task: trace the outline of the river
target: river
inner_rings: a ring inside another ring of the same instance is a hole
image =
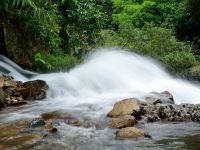
[[[168,91],[172,93],[177,104],[184,103],[191,103],[196,104],[200,103],[200,87],[194,83],[173,77],[156,61],[150,58],[146,57],[117,48],[102,49],[90,54],[86,57],[84,62],[68,72],[63,71],[54,73],[44,74],[33,73],[22,69],[12,62],[5,59],[1,59],[0,64],[2,71],[8,73],[16,79],[23,81],[38,79],[45,80],[49,86],[48,94],[45,100],[33,102],[27,105],[6,109],[0,112],[0,122],[5,128],[5,124],[24,119],[29,119],[42,116],[41,114],[55,111],[66,112],[71,114],[83,122],[88,119],[91,125],[89,128],[71,126],[61,122],[58,127],[59,134],[36,142],[31,140],[27,142],[33,146],[28,149],[71,149],[90,150],[100,149],[109,150],[149,149],[184,149],[194,149],[200,141],[200,124],[189,122],[177,123],[179,122],[169,123],[156,123],[140,125],[140,127],[147,131],[152,135],[152,139],[138,140],[128,140],[120,141],[115,139],[115,130],[107,129],[106,124],[107,120],[106,116],[109,110],[111,110],[114,103],[125,98],[135,97],[143,101],[145,96],[150,92],[155,91],[159,92]],[[17,144],[12,145],[13,140],[9,143],[9,137],[0,140],[8,144],[2,148],[9,149],[24,149]],[[187,138],[193,138],[196,143],[188,143]]]

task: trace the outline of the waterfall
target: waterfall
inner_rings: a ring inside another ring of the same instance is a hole
[[[81,117],[81,115],[95,118],[106,114],[112,107],[114,103],[124,98],[136,97],[144,101],[144,96],[150,92],[155,91],[157,92],[168,91],[173,94],[176,103],[193,103],[195,104],[200,103],[200,87],[188,81],[176,78],[170,75],[159,63],[152,59],[147,57],[141,56],[137,54],[116,48],[109,49],[102,49],[90,54],[85,60],[84,62],[68,72],[60,72],[45,74],[38,74],[26,71],[11,62],[1,59],[0,64],[1,68],[6,68],[14,78],[25,81],[29,80],[40,79],[45,80],[50,87],[48,93],[46,100],[40,101],[27,109],[21,109],[19,112],[24,115],[31,113],[36,113],[40,114],[41,112],[59,110],[63,109],[75,112]],[[33,77],[27,79],[27,74]]]

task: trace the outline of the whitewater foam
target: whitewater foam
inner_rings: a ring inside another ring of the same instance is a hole
[[[78,66],[69,72],[67,73],[56,73],[39,75],[33,79],[39,78],[47,81],[51,88],[51,96],[58,97],[63,97],[67,96],[76,98],[79,97],[89,98],[96,97],[103,97],[107,95],[115,97],[115,95],[127,96],[139,96],[135,93],[144,94],[153,91],[161,92],[166,90],[171,92],[174,96],[177,103],[200,103],[200,90],[199,86],[193,84],[187,81],[175,78],[168,74],[163,67],[153,60],[149,58],[135,54],[130,52],[117,49],[102,49],[92,54],[86,59],[84,63]]]
[[[135,97],[143,100],[144,96],[150,92],[155,91],[159,92],[168,91],[172,93],[176,103],[200,103],[200,87],[190,82],[175,78],[165,71],[161,65],[153,59],[138,55],[134,53],[123,50],[112,48],[114,49],[101,49],[91,54],[85,59],[84,63],[79,65],[70,71],[68,72],[64,72],[45,74],[39,74],[32,78],[28,79],[15,70],[12,74],[17,80],[23,77],[27,80],[41,79],[46,81],[50,87],[48,93],[46,100],[40,101],[30,107],[22,109],[19,111],[22,115],[27,114],[34,116],[43,112],[63,109],[77,114],[80,116],[87,116],[95,118],[106,114],[111,108],[113,104],[121,99],[126,98]]]

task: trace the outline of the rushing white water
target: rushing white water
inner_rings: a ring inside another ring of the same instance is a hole
[[[29,112],[37,112],[46,110],[54,110],[65,109],[79,113],[84,116],[89,116],[98,117],[106,114],[115,102],[123,98],[136,97],[142,100],[144,95],[153,91],[161,92],[167,90],[173,94],[176,103],[200,103],[200,87],[190,82],[175,78],[168,74],[163,68],[163,67],[153,60],[139,55],[122,50],[113,48],[114,49],[103,49],[91,54],[90,56],[86,58],[84,63],[71,70],[70,72],[63,72],[37,75],[30,80],[41,79],[46,81],[50,88],[48,95],[47,100],[37,103],[30,108],[29,107]],[[11,73],[16,78],[24,81],[28,79],[20,73],[16,73],[15,67],[12,67]],[[25,110],[22,115],[27,114]]]
[[[112,48],[114,49],[103,49],[91,54],[86,58],[84,63],[71,70],[70,72],[63,72],[47,74],[37,74],[23,70],[10,61],[3,57],[0,57],[0,70],[10,73],[15,79],[25,81],[37,79],[41,79],[46,81],[50,87],[48,93],[46,100],[31,102],[30,104],[19,107],[7,108],[0,114],[0,124],[7,122],[11,122],[18,119],[31,118],[40,116],[43,112],[63,111],[71,114],[81,122],[83,126],[88,121],[92,124],[91,128],[77,127],[71,126],[61,121],[60,125],[57,126],[59,133],[50,138],[43,138],[41,143],[32,149],[43,149],[41,148],[48,149],[45,140],[50,143],[49,149],[90,150],[97,150],[101,149],[110,150],[126,150],[130,149],[141,150],[146,149],[159,150],[163,149],[164,144],[157,144],[153,141],[172,136],[174,141],[174,135],[180,136],[182,134],[192,134],[191,129],[196,134],[200,124],[186,123],[188,124],[163,124],[159,125],[145,124],[142,128],[149,132],[153,137],[154,140],[136,141],[123,141],[115,140],[115,130],[113,130],[106,128],[106,115],[116,101],[125,98],[135,97],[141,100],[150,92],[155,91],[159,92],[167,90],[173,94],[176,103],[200,103],[200,87],[190,82],[175,78],[168,74],[158,62],[142,56],[122,50]],[[61,148],[52,148],[53,144],[63,147]],[[169,144],[169,149],[175,146],[170,144]]]
[[[7,73],[12,76],[14,76],[16,80],[26,81],[28,80],[27,77],[30,77],[33,76],[38,74],[27,70],[25,70],[20,67],[12,61],[2,55],[0,55],[0,73]]]
[[[111,49],[103,49],[90,55],[83,64],[79,66],[67,73],[60,73],[46,74],[40,75],[34,78],[39,78],[47,81],[51,88],[52,94],[56,97],[84,97],[88,99],[95,97],[98,98],[104,97],[104,95],[108,95],[112,97],[116,97],[116,95],[121,95],[126,96],[126,94],[129,93],[127,96],[137,94],[144,94],[153,91],[158,91],[158,92],[166,90],[171,92],[174,96],[177,103],[200,103],[200,87],[191,83],[190,82],[175,78],[169,75],[158,63],[151,59],[132,53],[126,51]],[[87,100],[83,98],[82,102],[87,102]]]

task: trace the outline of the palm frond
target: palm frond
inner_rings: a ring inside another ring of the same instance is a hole
[[[6,0],[7,2],[7,4],[9,4],[13,7],[31,7],[35,9],[36,7],[35,2],[34,4],[33,0]]]

